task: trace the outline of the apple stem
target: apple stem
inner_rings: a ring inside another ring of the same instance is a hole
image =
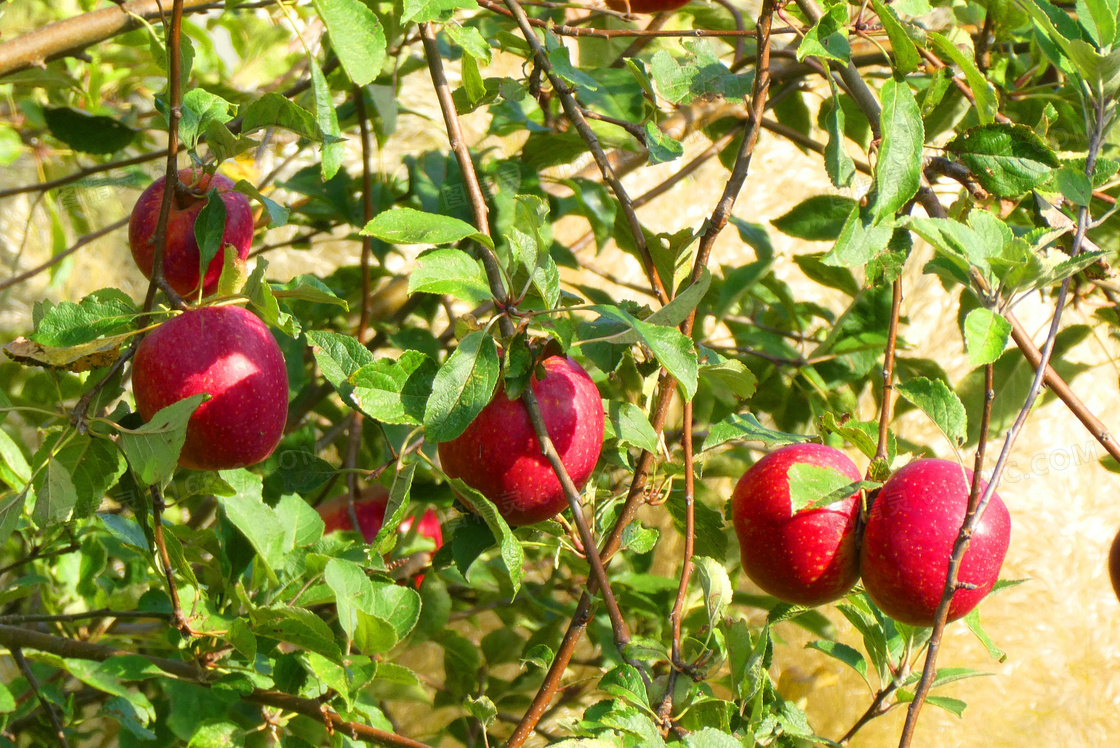
[[[168,584],[168,591],[172,607],[172,621],[184,639],[190,640],[194,634],[187,621],[182,611],[173,570],[163,533],[162,515],[165,505],[159,486],[152,485],[150,489],[153,517],[153,537],[161,564]]]

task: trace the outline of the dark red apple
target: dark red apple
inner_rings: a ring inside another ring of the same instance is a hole
[[[967,511],[973,472],[951,461],[936,459],[922,459],[909,464],[894,473],[884,484],[870,510],[862,541],[861,564],[863,583],[869,596],[884,613],[901,622],[917,626],[932,626],[937,607],[943,595],[952,549]],[[995,584],[1009,544],[1010,522],[1008,511],[999,496],[994,494],[973,534],[958,573],[958,581],[976,587],[956,590],[950,605],[948,621],[959,619],[973,609]],[[981,481],[981,491],[986,489],[986,482]]]
[[[190,297],[198,293],[201,257],[194,231],[195,220],[208,200],[206,193],[212,188],[216,188],[226,208],[226,223],[222,243],[233,245],[242,261],[248,257],[253,235],[253,216],[248,198],[242,193],[233,191],[234,182],[219,174],[211,176],[202,170],[184,169],[179,171],[179,181],[189,188],[190,194],[178,194],[172,201],[166,229],[166,244],[162,269],[168,284],[180,295]],[[153,239],[160,213],[166,177],[160,177],[143,192],[133,208],[129,223],[129,242],[134,261],[147,279],[151,277],[155,251]],[[208,266],[202,284],[202,294],[207,297],[216,291],[223,264],[223,252],[219,251]]]
[[[354,505],[360,533],[367,543],[371,543],[383,525],[387,508],[388,490],[378,484],[373,484],[361,492]],[[324,533],[353,529],[348,507],[348,495],[341,494],[316,507],[325,524]],[[433,542],[436,549],[442,546],[443,541],[441,525],[437,516],[432,509],[428,507],[418,519],[415,515],[404,517],[398,528],[398,533],[404,535],[408,533],[416,522],[416,530],[420,537],[427,538]],[[418,587],[424,578],[422,574],[416,576],[415,581]]]
[[[199,406],[188,423],[186,439],[178,462],[183,467],[204,470],[230,469],[256,464],[270,455],[281,438],[287,417],[288,381],[283,354],[266,325],[250,311],[238,306],[212,306],[189,310],[163,323],[140,342],[133,361],[132,378],[137,409],[146,422],[160,409],[197,393],[209,393],[212,397]]]
[[[1118,533],[1113,542],[1110,550],[1109,559],[1109,572],[1111,583],[1118,600],[1120,600],[1120,533]]]
[[[791,513],[788,471],[798,463],[833,469],[857,483],[862,476],[852,461],[840,451],[824,445],[808,443],[784,446],[766,455],[748,469],[734,488],[731,510],[734,528],[739,540],[744,572],[763,590],[783,601],[811,606],[838,599],[850,589],[859,577],[859,551],[856,532],[860,505],[858,493],[830,505]]]
[[[560,483],[542,452],[524,406],[520,400],[510,400],[500,385],[492,400],[458,438],[439,444],[438,451],[443,469],[449,477],[462,479],[489,499],[510,526],[519,526],[535,523],[554,516],[568,506]],[[596,387],[584,370],[571,357],[549,356],[540,364],[546,375],[542,378],[533,377],[531,387],[539,402],[545,426],[571,479],[580,490],[589,481],[600,454],[604,432],[604,418],[601,398]]]
[[[688,4],[691,0],[605,0],[608,7],[617,12],[650,14],[678,9]]]

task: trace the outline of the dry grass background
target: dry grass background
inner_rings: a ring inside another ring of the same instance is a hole
[[[986,630],[1007,653],[1006,664],[995,663],[962,623],[950,626],[939,662],[942,666],[970,667],[993,673],[994,677],[960,682],[937,692],[966,700],[970,704],[962,720],[927,705],[914,744],[937,747],[1050,745],[1089,748],[1115,744],[1120,735],[1120,606],[1112,594],[1105,569],[1108,547],[1120,523],[1120,479],[1094,462],[1103,452],[1059,402],[1037,409],[1013,452],[1021,479],[1003,484],[1000,492],[1011,513],[1014,533],[1002,576],[1031,581],[986,601],[981,608]],[[857,675],[822,654],[802,649],[810,637],[802,630],[784,623],[773,674],[789,697],[805,697],[811,724],[824,736],[838,738],[865,709],[872,697]],[[139,299],[146,284],[131,262],[123,230],[82,249],[52,284],[43,275],[0,297],[0,328],[5,339],[29,328],[31,303],[37,298],[74,299],[103,286],[118,286]],[[765,224],[809,195],[831,190],[818,160],[764,132],[735,212],[742,219]],[[946,297],[939,282],[918,272],[921,264],[915,256],[906,275],[903,312],[910,322],[903,333],[911,354],[937,359],[956,382],[968,369],[955,321],[956,302]],[[641,218],[654,229],[700,226],[716,201],[728,173],[713,161],[675,190],[642,209]],[[20,197],[0,209],[0,274],[26,269],[49,257],[50,229],[40,218],[27,222],[33,200]],[[1069,354],[1072,359],[1093,366],[1074,383],[1089,407],[1120,433],[1115,341],[1089,337]],[[447,145],[427,80],[418,77],[404,96],[414,110],[429,116],[402,115],[391,153],[379,154],[382,166],[397,170],[404,155]],[[300,272],[325,273],[338,264],[357,262],[357,243],[336,240],[316,244],[315,254],[292,250],[269,253],[273,280],[284,280]],[[796,254],[826,249],[772,232],[778,272],[799,294],[839,309],[842,301],[807,281],[790,259]],[[907,413],[894,424],[899,433],[950,458],[949,446],[919,413]],[[904,712],[897,710],[867,727],[852,744],[858,748],[896,745]],[[125,215],[137,192],[104,194],[85,207],[98,226]],[[642,273],[629,256],[608,249],[592,260],[625,280],[644,284]],[[753,257],[730,229],[718,242],[712,262],[730,266]],[[1041,331],[1049,312],[1036,297],[1016,310],[1029,329]],[[631,194],[638,194],[676,169],[670,164],[628,177]],[[0,177],[0,187],[35,180],[35,171],[23,161]],[[241,164],[247,172],[266,173],[279,158],[267,154],[256,164]],[[852,629],[835,611],[828,611],[845,641],[856,644]],[[662,541],[665,556],[679,558],[678,541],[670,532]],[[466,119],[467,130],[478,133],[485,123],[477,115]],[[584,228],[574,223],[564,226],[573,241]],[[867,398],[861,418],[874,418],[874,405]],[[1066,316],[1068,323],[1084,321],[1075,307]],[[419,665],[435,652],[413,653]],[[686,159],[708,144],[693,142]],[[268,241],[275,242],[283,229],[269,232]]]

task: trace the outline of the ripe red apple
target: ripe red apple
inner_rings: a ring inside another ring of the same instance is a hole
[[[884,484],[870,510],[861,548],[861,566],[863,583],[869,596],[884,613],[901,622],[918,626],[932,626],[936,609],[943,595],[951,552],[966,514],[971,488],[972,472],[951,461],[936,459],[922,459],[909,464],[894,473]],[[999,496],[994,494],[972,537],[958,572],[958,582],[975,585],[975,589],[959,589],[953,594],[948,621],[960,619],[976,606],[995,584],[1009,543],[1010,521],[1008,511]],[[980,490],[986,490],[986,482],[981,481]]]
[[[1116,596],[1120,601],[1120,533],[1118,533],[1113,542],[1110,550],[1109,559],[1109,573],[1111,582]]]
[[[180,400],[204,391],[212,397],[201,404],[191,417],[178,463],[182,467],[205,470],[229,469],[256,464],[270,455],[281,438],[287,417],[288,381],[284,358],[268,327],[255,315],[239,306],[212,306],[189,310],[162,324],[146,336],[137,349],[131,371],[137,410],[147,422],[157,411]]]
[[[650,14],[678,9],[688,4],[691,0],[605,0],[608,7],[617,12]]]
[[[166,229],[166,243],[163,262],[164,275],[170,287],[183,296],[192,296],[198,293],[201,257],[194,231],[195,220],[208,200],[206,194],[212,187],[217,189],[226,209],[226,222],[222,245],[232,244],[242,260],[247,259],[253,235],[253,217],[248,199],[244,194],[233,191],[234,182],[218,173],[212,176],[202,170],[184,169],[178,172],[180,182],[189,188],[191,194],[177,194],[171,204]],[[134,261],[147,279],[151,277],[155,251],[153,237],[159,219],[166,177],[160,177],[143,192],[133,208],[129,223],[129,242]],[[223,252],[219,251],[208,266],[202,284],[204,297],[216,291],[223,264]]]
[[[458,438],[439,444],[438,451],[443,469],[449,477],[462,479],[489,499],[510,526],[519,526],[539,522],[560,512],[568,506],[561,486],[543,453],[521,400],[510,400],[500,385],[492,400]],[[546,375],[539,380],[534,374],[531,387],[539,402],[545,426],[571,479],[580,490],[590,478],[600,455],[604,432],[604,417],[600,394],[587,374],[571,357],[549,356],[540,364]]]
[[[383,525],[387,508],[388,490],[378,484],[373,484],[362,491],[355,502],[355,509],[360,533],[367,543],[371,543]],[[316,507],[325,524],[324,533],[353,529],[348,507],[348,495],[341,494]],[[432,509],[428,507],[418,519],[415,515],[405,517],[398,527],[398,533],[402,535],[408,534],[416,521],[416,530],[420,537],[429,538],[437,549],[442,546],[443,541],[441,525],[437,516]],[[422,582],[423,575],[416,575],[416,586]]]
[[[856,532],[860,505],[858,493],[830,505],[791,513],[788,472],[796,464],[806,464],[833,469],[857,483],[862,476],[852,461],[840,451],[824,445],[808,443],[784,446],[766,455],[748,469],[734,488],[731,509],[734,529],[739,539],[743,568],[752,581],[768,593],[786,602],[812,606],[835,600],[845,594],[859,578],[859,551]]]

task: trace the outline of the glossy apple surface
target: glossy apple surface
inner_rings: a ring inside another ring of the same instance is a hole
[[[869,596],[887,615],[901,622],[917,626],[931,626],[944,590],[951,552],[966,514],[973,472],[949,460],[923,459],[911,463],[895,472],[884,484],[870,510],[861,548],[861,567],[863,582]],[[995,584],[1009,544],[1010,520],[1006,507],[998,495],[993,496],[972,537],[958,573],[958,580],[976,588],[956,590],[950,605],[948,621],[959,619],[973,609]],[[988,485],[981,480],[981,492]]]
[[[616,12],[650,14],[678,9],[688,4],[691,0],[606,0],[606,5]]]
[[[500,386],[493,399],[458,438],[439,444],[438,451],[443,469],[452,478],[460,478],[492,501],[508,524],[514,526],[531,524],[552,517],[568,506],[562,488],[541,449],[521,400],[509,400]],[[585,371],[571,358],[551,355],[541,363],[546,376],[538,380],[534,375],[531,387],[539,402],[546,429],[574,483],[581,489],[590,479],[600,454],[604,432],[604,415],[599,392]]]
[[[732,495],[732,520],[739,542],[744,572],[764,591],[786,602],[812,606],[838,599],[850,589],[859,577],[859,551],[856,531],[860,505],[858,493],[827,506],[791,512],[789,472],[795,464],[806,464],[833,469],[857,483],[862,476],[852,461],[840,451],[824,445],[808,443],[784,446],[766,455],[748,469],[738,482]]]
[[[226,222],[222,245],[233,244],[242,260],[247,258],[253,237],[253,217],[248,199],[244,194],[233,191],[234,182],[219,174],[211,176],[200,170],[184,169],[179,172],[179,181],[189,187],[192,195],[178,195],[172,201],[166,229],[166,245],[163,263],[164,275],[172,289],[184,297],[193,297],[198,293],[201,257],[194,231],[195,220],[207,202],[206,193],[212,188],[217,189],[226,209]],[[147,279],[151,277],[155,250],[153,238],[158,222],[163,198],[165,178],[161,176],[143,192],[133,208],[129,223],[129,244],[135,263]],[[203,281],[203,296],[211,295],[216,291],[223,264],[223,252],[219,251],[208,265]]]
[[[189,310],[163,323],[142,340],[133,359],[132,380],[138,412],[148,422],[157,411],[184,398],[204,392],[212,397],[199,406],[188,423],[186,439],[179,458],[179,466],[203,470],[228,469],[253,465],[269,457],[281,438],[287,417],[288,381],[284,358],[268,327],[255,315],[239,306],[214,306]]]

